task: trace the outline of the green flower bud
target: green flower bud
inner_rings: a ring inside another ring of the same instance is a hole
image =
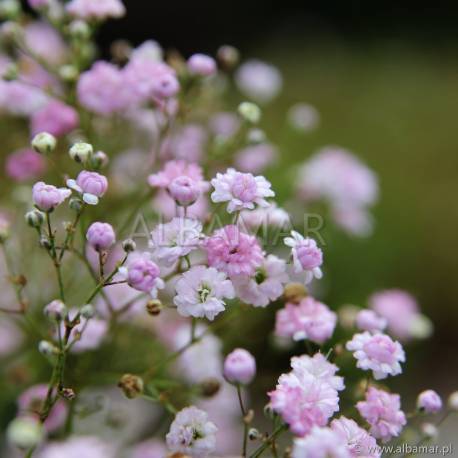
[[[238,111],[242,118],[248,122],[253,124],[257,124],[260,120],[261,116],[261,110],[256,104],[249,102],[243,102],[238,106]]]
[[[69,154],[72,159],[79,163],[85,163],[92,156],[93,152],[93,148],[91,144],[82,142],[78,142],[73,145],[69,150]]]
[[[44,216],[42,212],[40,211],[35,209],[30,211],[25,214],[25,218],[28,225],[34,228],[39,228],[42,224],[44,220]]]
[[[56,138],[52,135],[46,132],[41,132],[36,135],[32,140],[31,144],[33,149],[40,154],[47,155],[53,152],[56,147],[57,142]]]
[[[9,424],[7,431],[8,440],[17,447],[23,449],[29,449],[38,445],[44,439],[44,430],[42,425],[39,420],[29,416],[25,416],[21,417],[18,417]]]

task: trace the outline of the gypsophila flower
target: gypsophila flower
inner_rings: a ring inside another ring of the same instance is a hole
[[[290,217],[287,211],[282,208],[278,207],[276,203],[272,203],[267,207],[259,207],[253,210],[242,210],[240,217],[242,224],[256,232],[261,228],[268,227],[273,227],[283,229],[289,229],[291,225]]]
[[[179,206],[187,207],[195,203],[199,197],[201,193],[199,186],[196,182],[190,178],[186,176],[181,176],[174,179],[169,185],[167,189],[170,195]]]
[[[106,250],[112,246],[115,243],[116,239],[115,233],[113,228],[110,224],[106,223],[99,222],[95,222],[90,225],[88,229],[86,234],[86,238],[89,244],[97,251],[101,251]]]
[[[425,390],[418,395],[417,402],[417,409],[428,414],[435,413],[439,412],[442,408],[442,400],[438,393],[433,390]]]
[[[153,249],[152,254],[153,258],[160,264],[169,267],[176,263],[180,257],[186,256],[194,250],[198,248],[202,237],[202,222],[189,218],[183,218],[175,217],[171,222],[157,225],[151,233],[150,247]]]
[[[287,303],[284,308],[278,311],[276,317],[275,331],[276,335],[283,337],[289,337],[298,340],[308,339],[318,344],[321,344],[331,337],[334,331],[337,321],[337,315],[324,304],[310,297],[306,297],[300,301],[298,305]]]
[[[382,334],[371,335],[368,331],[360,334],[355,334],[351,341],[347,342],[346,347],[349,350],[354,352],[353,354],[357,361],[357,367],[366,370],[372,370],[374,378],[377,380],[383,379],[390,375],[394,376],[400,374],[402,370],[400,363],[405,361],[405,354],[400,343],[392,340],[389,336]]]
[[[64,456],[67,458],[80,458],[84,457],[97,458],[115,458],[116,454],[116,448],[112,445],[95,436],[75,436],[64,441],[54,442],[49,442],[43,449],[40,454],[40,458],[61,458]]]
[[[207,253],[208,262],[210,266],[224,272],[230,277],[241,275],[246,275],[251,276],[255,274],[257,268],[261,266],[264,259],[261,248],[255,237],[244,233],[236,226],[232,225],[228,225],[216,231],[204,241],[203,246]]]
[[[246,385],[252,381],[256,373],[256,361],[252,354],[245,349],[237,348],[230,353],[226,358],[224,362],[224,378],[231,383]]]
[[[235,296],[233,287],[231,281],[227,279],[226,274],[222,272],[218,272],[215,268],[202,266],[194,266],[180,277],[175,286],[176,294],[174,300],[178,313],[184,316],[205,317],[212,321],[216,315],[225,310],[225,305],[224,298],[231,299]]]
[[[185,454],[193,458],[205,458],[214,451],[216,444],[216,436],[217,428],[214,423],[208,420],[207,414],[203,411],[193,406],[183,409],[177,414],[166,437],[167,445],[172,452]]]
[[[350,451],[344,438],[331,428],[327,428],[314,427],[306,437],[294,439],[292,454],[292,458],[352,458]]]
[[[106,177],[96,172],[94,172],[83,170],[78,175],[77,180],[70,179],[66,181],[67,186],[77,192],[82,194],[83,199],[87,204],[94,205],[98,204],[99,198],[103,196],[107,190],[108,184]]]
[[[104,20],[108,18],[119,18],[125,15],[125,8],[123,4],[120,0],[71,0],[66,6],[67,12],[76,17],[87,20]]]
[[[252,277],[244,276],[237,276],[232,279],[238,297],[243,301],[256,307],[265,307],[271,302],[279,298],[283,293],[284,286],[289,280],[286,270],[286,262],[274,255],[268,255],[263,261],[261,266],[257,268],[255,273]]]
[[[34,113],[31,118],[31,132],[33,136],[41,132],[47,132],[57,137],[67,134],[76,128],[79,123],[79,116],[75,109],[70,106],[63,103],[58,100],[51,100],[44,107]]]
[[[43,174],[46,169],[46,164],[42,155],[29,148],[16,151],[9,155],[6,160],[5,168],[7,175],[15,181],[20,182],[36,178]]]
[[[197,53],[193,55],[188,59],[187,64],[189,70],[191,74],[202,76],[210,76],[216,73],[217,67],[216,69],[216,64],[215,60],[211,57],[204,54]]]
[[[370,425],[370,433],[376,438],[386,442],[399,435],[407,421],[404,413],[400,408],[400,396],[397,394],[390,394],[385,391],[370,387],[366,393],[366,400],[358,402],[356,406],[360,414]]]
[[[291,247],[294,268],[296,273],[305,272],[305,284],[310,283],[314,277],[318,279],[322,278],[322,272],[320,267],[323,262],[323,257],[322,250],[317,245],[316,241],[310,238],[304,238],[302,235],[295,231],[291,231],[291,237],[286,237],[284,240],[285,245]]]
[[[363,331],[375,332],[382,331],[386,328],[387,324],[387,320],[384,318],[377,315],[374,311],[370,310],[360,310],[356,316],[356,324],[357,328]]]
[[[40,210],[47,212],[51,211],[67,199],[71,194],[71,190],[64,188],[57,188],[53,185],[49,185],[43,182],[37,182],[33,187],[32,191],[32,195],[34,203]]]
[[[267,207],[269,205],[265,198],[274,196],[275,194],[271,189],[271,184],[262,176],[254,176],[250,173],[242,173],[230,168],[225,174],[217,173],[216,178],[212,179],[211,183],[215,190],[211,195],[212,201],[216,203],[223,202],[228,202],[227,211],[230,213],[244,209],[254,209],[256,205],[263,207]]]

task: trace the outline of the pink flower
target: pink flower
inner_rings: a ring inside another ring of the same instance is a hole
[[[278,155],[276,148],[272,145],[267,143],[260,143],[262,144],[252,145],[241,150],[236,154],[235,161],[237,168],[243,172],[259,173],[261,172],[275,161]]]
[[[170,450],[175,453],[182,453],[193,458],[205,458],[214,451],[216,444],[216,433],[218,429],[212,422],[208,420],[208,415],[203,411],[193,406],[183,409],[177,414],[166,437],[167,445]]]
[[[218,112],[212,116],[209,123],[209,127],[213,134],[221,138],[226,139],[232,137],[238,130],[240,126],[240,121],[238,117],[233,113],[229,112]]]
[[[372,370],[374,378],[377,380],[383,379],[390,375],[394,376],[403,372],[399,362],[405,362],[405,354],[400,343],[392,340],[389,336],[382,334],[372,335],[368,332],[353,335],[353,339],[346,344],[347,349],[354,352],[353,354],[357,361],[357,367],[366,370]]]
[[[163,170],[155,174],[150,175],[148,178],[149,185],[153,187],[166,188],[171,184],[173,180],[179,177],[184,176],[191,178],[194,182],[198,184],[200,190],[204,192],[208,190],[209,186],[208,182],[204,181],[202,169],[198,164],[188,163],[183,160],[177,160],[175,161],[170,161],[166,163]]]
[[[208,237],[204,242],[204,247],[206,251],[209,265],[219,270],[224,272],[230,277],[241,275],[251,276],[255,274],[257,268],[261,266],[263,259],[262,249],[255,237],[241,232],[237,226],[229,225],[215,231],[212,236]]]
[[[429,414],[433,414],[439,412],[442,408],[442,401],[440,396],[433,390],[427,390],[420,393],[417,399],[417,408],[421,411]]]
[[[141,254],[136,254],[132,255],[128,263],[127,268],[119,268],[120,272],[125,276],[129,285],[136,290],[149,293],[154,297],[157,293],[157,289],[162,289],[164,286],[164,282],[159,278],[160,270],[158,266],[152,261],[149,253],[145,253]]]
[[[230,353],[226,358],[224,362],[224,376],[229,383],[247,385],[254,379],[256,372],[256,362],[254,356],[246,350],[241,348],[237,348]]]
[[[201,193],[199,186],[196,182],[190,178],[186,176],[181,176],[174,179],[167,188],[170,195],[175,201],[179,206],[187,207],[195,203],[199,197]]]
[[[31,120],[31,132],[33,136],[41,132],[47,132],[55,136],[62,136],[72,131],[78,126],[79,122],[78,112],[71,107],[57,100],[51,100],[48,104],[33,114]]]
[[[344,437],[342,435],[330,428],[321,428],[316,426],[311,430],[310,434],[303,438],[298,438],[294,439],[292,454],[292,458],[350,458],[354,455],[351,454]]]
[[[116,239],[115,233],[113,228],[110,224],[106,223],[98,222],[93,222],[89,227],[87,231],[86,237],[90,245],[97,251],[103,251],[108,249],[115,243]]]
[[[208,268],[204,266],[194,266],[180,277],[175,286],[176,292],[174,300],[178,313],[183,316],[205,317],[212,321],[217,314],[225,310],[225,298],[230,299],[234,298],[234,290],[231,281],[227,279],[225,273],[219,272],[212,267]]]
[[[377,445],[376,440],[365,430],[358,425],[354,420],[342,416],[339,418],[331,421],[330,428],[342,438],[346,443],[352,457],[356,457],[360,456],[366,458],[379,458],[381,455],[380,449]]]
[[[29,388],[20,395],[18,399],[18,406],[20,414],[37,416],[38,417],[47,396],[48,388],[47,384],[38,384],[40,385],[35,385]],[[59,399],[54,406],[44,424],[44,426],[47,432],[53,432],[55,431],[64,425],[68,411],[67,406],[64,400]]]
[[[278,336],[285,337],[291,337],[296,340],[308,339],[318,344],[322,344],[333,335],[337,320],[336,314],[329,309],[325,304],[317,301],[311,297],[306,297],[297,305],[286,303],[285,308],[278,311],[276,317],[275,332]]]
[[[71,0],[66,6],[67,12],[72,15],[81,19],[88,20],[104,20],[108,18],[119,18],[125,15],[125,8],[123,4],[120,0]]]
[[[266,207],[259,207],[253,210],[243,210],[240,214],[240,219],[243,225],[245,225],[256,232],[260,229],[266,227],[274,227],[282,229],[289,229],[291,225],[290,217],[287,211],[277,206],[275,202]]]
[[[377,315],[374,311],[370,310],[362,310],[357,313],[356,319],[356,325],[360,330],[365,331],[373,332],[382,331],[386,328],[387,324],[387,320],[384,318]]]
[[[195,75],[204,76],[210,76],[216,73],[217,69],[215,60],[211,57],[204,54],[197,53],[191,56],[188,60],[187,65],[190,72]]]
[[[281,415],[284,421],[289,425],[291,432],[299,436],[303,436],[309,433],[314,426],[322,426],[326,425],[329,419],[335,412],[339,410],[339,398],[337,390],[328,382],[312,375],[307,371],[294,368],[290,373],[281,375],[275,390],[269,393],[270,403],[275,412]]]
[[[202,225],[200,221],[188,218],[181,218],[175,217],[171,222],[164,224],[159,224],[151,233],[150,247],[153,249],[152,254],[153,258],[160,264],[166,267],[170,267],[177,262],[179,258],[187,255],[199,247],[202,235]]]
[[[408,340],[414,336],[414,328],[417,321],[421,316],[418,305],[414,297],[407,292],[397,289],[392,289],[375,293],[369,299],[370,307],[379,315],[387,320],[388,324],[388,331],[401,340]]]
[[[1,109],[14,116],[29,116],[46,104],[48,100],[48,96],[41,89],[19,81],[6,81],[0,80],[0,105]]]
[[[385,391],[370,387],[366,394],[366,400],[358,402],[356,406],[360,414],[371,426],[370,432],[374,437],[386,442],[399,435],[407,421],[404,413],[400,408],[400,396],[397,394],[390,394]]]
[[[43,174],[46,168],[46,164],[43,156],[30,149],[21,149],[9,155],[6,161],[6,172],[9,177],[16,181],[20,182],[35,178]]]
[[[78,99],[83,107],[97,114],[106,116],[125,110],[130,103],[130,97],[127,84],[124,79],[123,73],[115,65],[102,61],[96,61],[90,69],[81,74],[77,86]]]
[[[271,302],[277,299],[283,294],[284,284],[288,282],[289,278],[286,272],[286,262],[283,260],[273,255],[268,255],[261,266],[257,269],[253,277],[243,276],[233,277],[233,283],[238,297],[243,301],[256,307],[265,307]]]
[[[212,179],[211,183],[215,190],[211,195],[212,201],[216,203],[223,202],[228,202],[227,211],[230,213],[244,209],[254,209],[255,205],[266,207],[269,205],[265,198],[274,196],[275,194],[271,189],[271,184],[262,176],[254,176],[249,173],[244,173],[238,172],[230,167],[225,174],[217,173],[216,178]]]
[[[266,103],[276,97],[281,90],[283,84],[281,75],[278,69],[272,65],[258,60],[252,59],[241,65],[237,71],[235,77],[236,84],[241,92],[259,102]]]
[[[57,65],[62,64],[65,60],[67,55],[68,49],[60,35],[55,28],[51,27],[48,23],[40,21],[35,21],[27,24],[24,28],[24,38],[26,47],[35,55],[46,62],[52,65]]]
[[[310,238],[304,238],[302,235],[295,231],[291,231],[291,237],[286,237],[284,240],[285,245],[291,247],[294,268],[296,273],[305,272],[305,284],[309,283],[314,277],[318,279],[322,278],[322,272],[320,267],[323,262],[323,257],[322,250],[317,245],[316,241]]]
[[[83,199],[86,203],[93,204],[98,204],[98,198],[102,197],[106,192],[108,187],[108,182],[106,177],[96,172],[94,172],[83,170],[78,175],[77,180],[67,180],[67,186],[83,194]]]
[[[202,158],[204,154],[208,138],[208,134],[202,126],[197,124],[186,124],[179,130],[166,138],[162,145],[160,156],[166,158],[172,158],[178,160],[183,160],[189,163],[199,162]]]
[[[48,442],[40,452],[40,458],[60,458],[64,456],[67,458],[80,458],[84,457],[97,458],[115,458],[117,450],[114,446],[107,443],[98,437],[86,436],[74,436],[64,441]]]
[[[38,182],[34,184],[32,191],[32,197],[35,205],[41,210],[47,212],[51,211],[69,197],[71,193],[70,189],[62,188],[57,188],[53,185],[49,185],[43,182]]]

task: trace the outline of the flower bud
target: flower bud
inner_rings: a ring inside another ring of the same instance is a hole
[[[132,399],[142,394],[144,387],[143,379],[141,377],[131,374],[124,374],[119,381],[118,386],[123,392],[128,399]]]
[[[61,321],[66,315],[67,314],[67,310],[65,305],[62,301],[58,300],[55,300],[46,305],[44,309],[44,313],[49,319],[57,321]]]
[[[454,391],[456,392],[451,393],[448,399],[447,404],[449,409],[455,412],[458,412],[458,391]]]
[[[110,224],[106,223],[98,222],[93,222],[89,227],[87,231],[86,237],[88,242],[95,250],[99,252],[104,251],[108,249],[114,244],[116,240],[116,236],[113,228]]]
[[[250,129],[250,130],[247,135],[247,139],[250,144],[258,144],[262,143],[266,141],[266,136],[265,132],[261,129]]]
[[[422,412],[430,414],[432,413],[436,413],[440,411],[442,407],[442,401],[439,395],[435,391],[431,390],[427,390],[420,393],[417,399],[417,409]]]
[[[42,132],[37,134],[36,134],[32,140],[31,145],[34,150],[40,154],[47,155],[53,152],[56,147],[57,142],[56,138],[52,135],[46,132]]]
[[[73,82],[77,80],[78,78],[78,69],[73,65],[68,64],[60,67],[58,71],[60,76],[64,81],[69,82]]]
[[[85,40],[89,38],[91,34],[91,30],[89,26],[85,21],[81,20],[75,20],[70,23],[69,27],[69,31],[72,37],[78,39]]]
[[[429,423],[425,423],[421,424],[420,428],[422,433],[425,438],[430,439],[435,439],[437,438],[439,433],[437,428],[434,424],[427,422]]]
[[[29,449],[38,445],[44,439],[44,430],[42,425],[39,420],[30,416],[16,417],[9,425],[7,431],[7,437],[10,443],[19,448],[24,449]]]
[[[39,242],[40,246],[48,250],[50,249],[52,245],[50,239],[46,236],[43,235],[40,239]]]
[[[354,305],[350,304],[346,304],[339,308],[338,313],[339,321],[345,329],[351,329],[355,326],[357,317],[359,312],[360,312],[360,308]]]
[[[108,165],[109,159],[106,153],[105,153],[101,151],[96,151],[98,152],[95,152],[91,159],[91,164],[93,168],[98,169],[102,168]]]
[[[87,304],[83,306],[80,311],[81,316],[86,319],[90,319],[94,317],[95,315],[95,309],[91,304]]]
[[[39,352],[46,356],[50,356],[58,353],[58,349],[54,345],[47,341],[43,340],[39,342],[38,347]]]
[[[27,212],[25,216],[26,221],[28,225],[34,228],[39,228],[42,224],[44,220],[44,216],[43,213],[38,210],[32,210],[28,212]]]
[[[307,290],[305,286],[301,283],[288,283],[285,287],[283,293],[284,297],[287,302],[298,303],[307,295]]]
[[[250,428],[248,432],[248,439],[252,441],[261,439],[262,437],[261,433],[255,428]]]
[[[196,202],[200,194],[200,190],[198,185],[195,181],[190,178],[186,176],[179,176],[172,181],[168,187],[169,193],[178,205],[185,207],[189,206]]]
[[[79,213],[82,210],[84,202],[83,204],[83,202],[80,198],[74,197],[70,199],[69,203],[69,207],[73,210]]]
[[[162,309],[163,309],[163,305],[161,301],[156,299],[152,299],[147,302],[146,307],[148,314],[155,316],[159,315]]]
[[[201,392],[204,397],[212,397],[218,393],[221,387],[221,384],[219,380],[215,378],[207,378],[201,382]]]
[[[264,406],[263,411],[264,415],[269,419],[274,419],[274,418],[276,414],[272,407],[270,403],[269,403]]]
[[[71,388],[62,388],[60,391],[61,396],[65,399],[70,400],[70,401],[75,399],[76,398],[76,394],[74,390]]]
[[[238,111],[242,118],[248,122],[253,124],[257,124],[260,120],[261,116],[261,111],[259,107],[255,104],[251,102],[243,102],[238,106]]]
[[[412,337],[419,339],[423,339],[427,338],[431,336],[433,332],[433,325],[430,319],[426,316],[422,314],[416,314],[409,326],[409,330]]]
[[[18,0],[2,0],[0,3],[0,15],[1,19],[6,20],[12,20],[17,18],[21,11],[21,6]]]
[[[253,356],[245,349],[238,348],[231,352],[226,358],[224,362],[224,376],[229,383],[247,385],[252,381],[256,373],[256,362]]]
[[[122,246],[123,250],[127,253],[132,252],[136,250],[136,244],[134,240],[130,239],[127,239],[122,242]]]
[[[92,156],[93,152],[93,148],[91,144],[82,142],[75,143],[70,149],[69,152],[70,157],[75,161],[79,163],[84,163]]]
[[[210,76],[216,73],[217,69],[216,63],[212,57],[202,54],[197,53],[191,56],[188,61],[187,64],[188,69],[191,74],[201,76]]]
[[[235,67],[238,63],[240,58],[240,54],[238,50],[234,47],[229,45],[223,45],[218,49],[217,53],[217,57],[223,67],[227,69],[231,69]]]

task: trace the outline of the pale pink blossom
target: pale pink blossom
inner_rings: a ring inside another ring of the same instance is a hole
[[[89,227],[86,234],[86,238],[89,244],[97,251],[103,251],[108,249],[115,243],[116,239],[115,233],[113,228],[110,224],[106,223],[98,222],[93,222]]]
[[[292,454],[292,458],[352,458],[352,454],[351,454],[344,437],[332,429],[327,427],[319,427],[315,426],[306,437],[294,439]]]
[[[231,299],[235,296],[233,287],[231,281],[227,279],[225,273],[219,272],[215,269],[211,267],[199,266],[194,266],[180,277],[175,286],[176,294],[174,301],[179,314],[186,317],[191,316],[199,318],[205,317],[212,321],[217,314],[225,310],[225,303],[224,299]]]
[[[107,116],[125,110],[131,103],[130,96],[124,76],[120,69],[114,65],[104,61],[96,61],[90,69],[81,74],[77,86],[77,92],[79,101],[83,107],[97,114]]]
[[[205,458],[213,452],[216,446],[216,433],[219,429],[208,419],[208,415],[203,411],[193,406],[183,409],[177,414],[166,436],[167,445],[170,450],[175,453],[179,452],[194,458]]]
[[[310,283],[314,277],[318,279],[322,278],[322,272],[320,267],[323,262],[323,254],[321,249],[317,245],[316,241],[308,237],[304,238],[302,235],[295,231],[291,231],[291,237],[286,237],[284,240],[285,245],[291,247],[291,251],[295,273],[305,272],[305,284]]]
[[[352,457],[375,458],[379,458],[381,455],[381,450],[377,445],[376,440],[364,429],[359,426],[354,420],[342,416],[337,419],[332,420],[330,427],[332,430],[344,439]]]
[[[372,332],[382,331],[386,328],[387,324],[387,320],[376,313],[372,310],[365,309],[358,312],[356,316],[356,324],[357,328],[363,331],[367,331]]]
[[[201,190],[199,189],[199,185],[190,178],[186,176],[181,176],[174,179],[170,184],[167,189],[170,195],[179,206],[187,207],[195,203],[201,194]]]
[[[267,207],[259,207],[253,210],[243,210],[240,214],[240,220],[242,224],[256,232],[262,228],[273,227],[283,229],[289,229],[291,225],[290,217],[287,211],[282,208],[278,207],[276,203],[272,203]]]
[[[218,112],[212,116],[209,122],[209,127],[213,134],[218,137],[223,139],[227,139],[233,136],[238,130],[240,126],[240,120],[234,113],[230,112]]]
[[[370,425],[370,433],[376,438],[386,442],[399,435],[407,421],[404,413],[401,409],[400,398],[399,394],[391,394],[385,391],[370,387],[366,393],[366,400],[358,402],[356,406],[360,414]]]
[[[265,103],[270,101],[278,95],[282,88],[283,83],[281,74],[275,66],[255,59],[247,61],[239,67],[235,75],[235,81],[240,91],[245,95],[261,103]]]
[[[20,395],[17,402],[18,402],[19,413],[22,415],[31,415],[38,418],[48,393],[48,385],[44,384],[39,384],[29,388]],[[49,414],[49,415],[44,423],[44,426],[47,432],[53,432],[60,428],[64,425],[68,411],[66,403],[63,399],[58,399]]]
[[[256,307],[265,307],[271,302],[279,298],[283,293],[284,285],[288,282],[289,278],[286,272],[286,262],[274,255],[268,255],[264,260],[261,266],[257,268],[255,273],[252,277],[246,276],[233,277],[233,283],[239,298],[243,301]]]
[[[125,15],[126,10],[121,0],[72,0],[66,5],[66,9],[69,14],[78,18],[86,20],[104,20],[110,18],[119,18]]]
[[[65,182],[69,188],[74,190],[82,195],[84,202],[91,205],[95,205],[99,202],[99,198],[105,194],[108,188],[108,181],[106,177],[96,172],[83,170],[78,175],[76,180],[70,179]]]
[[[57,100],[54,99],[49,101],[50,102],[34,113],[31,118],[31,132],[33,136],[41,132],[46,132],[58,137],[67,134],[76,128],[79,123],[79,116],[75,109]]]
[[[234,161],[236,167],[243,172],[260,173],[269,166],[274,163],[278,156],[277,149],[272,145],[268,143],[260,143],[260,144],[248,146],[237,152]]]
[[[214,188],[211,198],[213,202],[217,203],[222,202],[228,202],[227,211],[230,213],[244,209],[254,209],[256,205],[266,207],[270,204],[264,199],[276,195],[271,189],[271,184],[262,176],[254,176],[250,173],[244,173],[238,172],[234,169],[230,168],[223,174],[217,173],[216,178],[212,179],[211,183]]]
[[[241,275],[251,276],[255,274],[257,268],[261,266],[264,259],[261,247],[255,237],[242,232],[237,226],[229,225],[215,231],[212,235],[205,240],[203,245],[206,252],[209,265],[225,273],[230,277]]]
[[[304,132],[308,132],[315,129],[318,125],[320,121],[320,117],[319,113],[316,108],[311,105],[303,103],[299,103],[294,105],[289,109],[288,114],[288,120],[292,127],[300,131]]]
[[[80,458],[84,457],[97,458],[115,458],[116,454],[116,447],[95,436],[73,436],[63,441],[54,441],[47,443],[43,449],[39,453],[39,458],[61,458],[65,456],[67,458]]]
[[[298,305],[287,303],[284,308],[279,310],[276,315],[275,334],[281,337],[290,337],[296,340],[308,339],[320,345],[332,336],[337,322],[337,315],[324,304],[310,297],[305,297]]]
[[[199,162],[204,156],[208,139],[208,132],[199,124],[192,123],[185,125],[164,140],[160,151],[160,157],[168,159],[183,160],[192,163]]]
[[[37,87],[32,86],[23,82],[17,81],[5,81],[0,78],[0,109],[14,116],[29,116],[42,107],[48,102],[48,97],[44,91]]]
[[[171,219],[177,215],[177,210],[176,203],[170,195],[168,191],[160,189],[156,194],[153,200],[153,208],[165,219]],[[197,219],[203,221],[209,216],[209,204],[207,196],[202,193],[195,203],[186,208],[186,217]],[[180,211],[180,215],[184,216],[184,212]]]
[[[248,385],[254,379],[256,372],[256,361],[252,354],[246,350],[241,348],[237,348],[230,353],[226,358],[224,362],[224,376],[227,381],[234,384]]]
[[[202,231],[202,223],[197,220],[189,218],[183,218],[177,217],[172,219],[169,223],[162,224],[158,224],[151,233],[151,237],[149,245],[152,249],[152,256],[158,263],[166,267],[170,267],[178,261],[182,257],[187,255],[200,246],[200,242],[203,236]]]
[[[57,30],[45,22],[35,21],[27,24],[24,28],[24,33],[23,37],[27,49],[44,61],[53,65],[58,65],[64,62],[68,51],[67,47]]]
[[[372,370],[375,380],[385,379],[388,375],[394,376],[402,373],[401,362],[405,362],[405,353],[400,343],[391,339],[388,335],[382,334],[377,334],[373,335],[367,332],[355,334],[351,341],[347,342],[346,348],[352,352],[357,361],[357,367],[366,370]]]
[[[164,458],[167,454],[166,448],[164,443],[159,440],[155,439],[147,439],[133,446],[127,458]]]
[[[217,70],[216,62],[213,58],[209,56],[204,54],[196,53],[189,58],[187,62],[187,66],[191,74],[202,76],[210,76],[215,74]]]
[[[47,212],[51,211],[55,208],[62,203],[71,195],[71,191],[66,188],[57,188],[53,185],[49,185],[43,182],[38,182],[34,184],[32,191],[32,197],[35,205],[41,210]]]
[[[438,393],[433,390],[425,390],[418,395],[417,402],[417,408],[421,411],[429,414],[433,414],[439,412],[442,408],[442,400]]]
[[[7,157],[5,167],[7,175],[14,180],[20,182],[36,178],[44,173],[46,169],[46,164],[45,160],[41,154],[35,152],[34,150],[28,148],[26,149],[22,149],[14,152]]]

